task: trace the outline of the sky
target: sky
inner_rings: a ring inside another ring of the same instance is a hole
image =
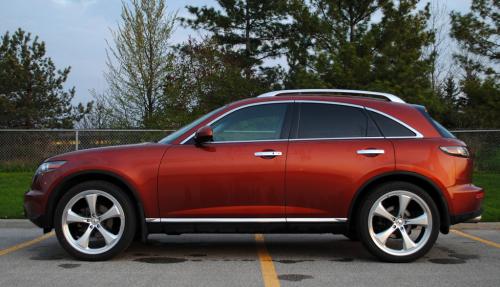
[[[106,84],[103,74],[106,68],[105,62],[107,45],[106,40],[112,42],[110,29],[116,29],[119,22],[122,4],[121,0],[0,0],[0,32],[2,36],[7,31],[13,31],[20,28],[37,36],[46,43],[47,55],[52,58],[59,69],[71,66],[71,72],[65,87],[75,87],[77,92],[73,102],[86,102],[92,99],[88,90],[95,89],[98,93],[106,90]],[[216,0],[167,0],[168,12],[177,12],[180,17],[190,16],[185,6],[189,5],[200,6],[216,6]],[[177,44],[183,42],[190,36],[199,38],[199,32],[177,26],[172,38],[172,44]],[[448,9],[467,13],[470,5],[470,0],[440,0]]]

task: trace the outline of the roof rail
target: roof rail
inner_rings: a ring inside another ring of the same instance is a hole
[[[296,89],[292,90],[284,90],[274,91],[262,94],[257,97],[271,97],[278,96],[284,94],[300,94],[319,93],[317,94],[324,93],[328,93],[347,94],[374,97],[379,97],[387,100],[393,102],[402,103],[406,103],[402,99],[396,96],[391,94],[378,92],[357,90],[337,89]]]

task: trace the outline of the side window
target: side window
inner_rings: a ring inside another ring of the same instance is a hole
[[[413,137],[417,135],[412,131],[401,124],[383,115],[373,111],[369,111],[370,115],[374,120],[378,126],[385,137]]]
[[[375,137],[380,136],[378,129],[368,117],[363,109],[360,108],[333,104],[307,103],[301,103],[297,138],[333,138],[356,137]]]
[[[271,140],[281,138],[282,131],[285,119],[285,116],[288,104],[281,103],[279,104],[264,104],[243,108],[233,112],[211,125],[214,130],[214,142],[235,141]]]

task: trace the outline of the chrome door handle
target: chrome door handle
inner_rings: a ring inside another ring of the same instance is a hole
[[[257,157],[270,157],[281,156],[282,154],[282,152],[280,151],[262,151],[260,152],[256,152],[253,154]]]
[[[384,154],[385,152],[385,150],[381,149],[363,149],[361,150],[357,150],[357,154],[364,155],[375,155]]]

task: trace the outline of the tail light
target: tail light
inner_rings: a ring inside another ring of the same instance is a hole
[[[470,156],[469,150],[464,146],[441,146],[440,149],[447,154],[454,156],[462,157],[467,158]]]

